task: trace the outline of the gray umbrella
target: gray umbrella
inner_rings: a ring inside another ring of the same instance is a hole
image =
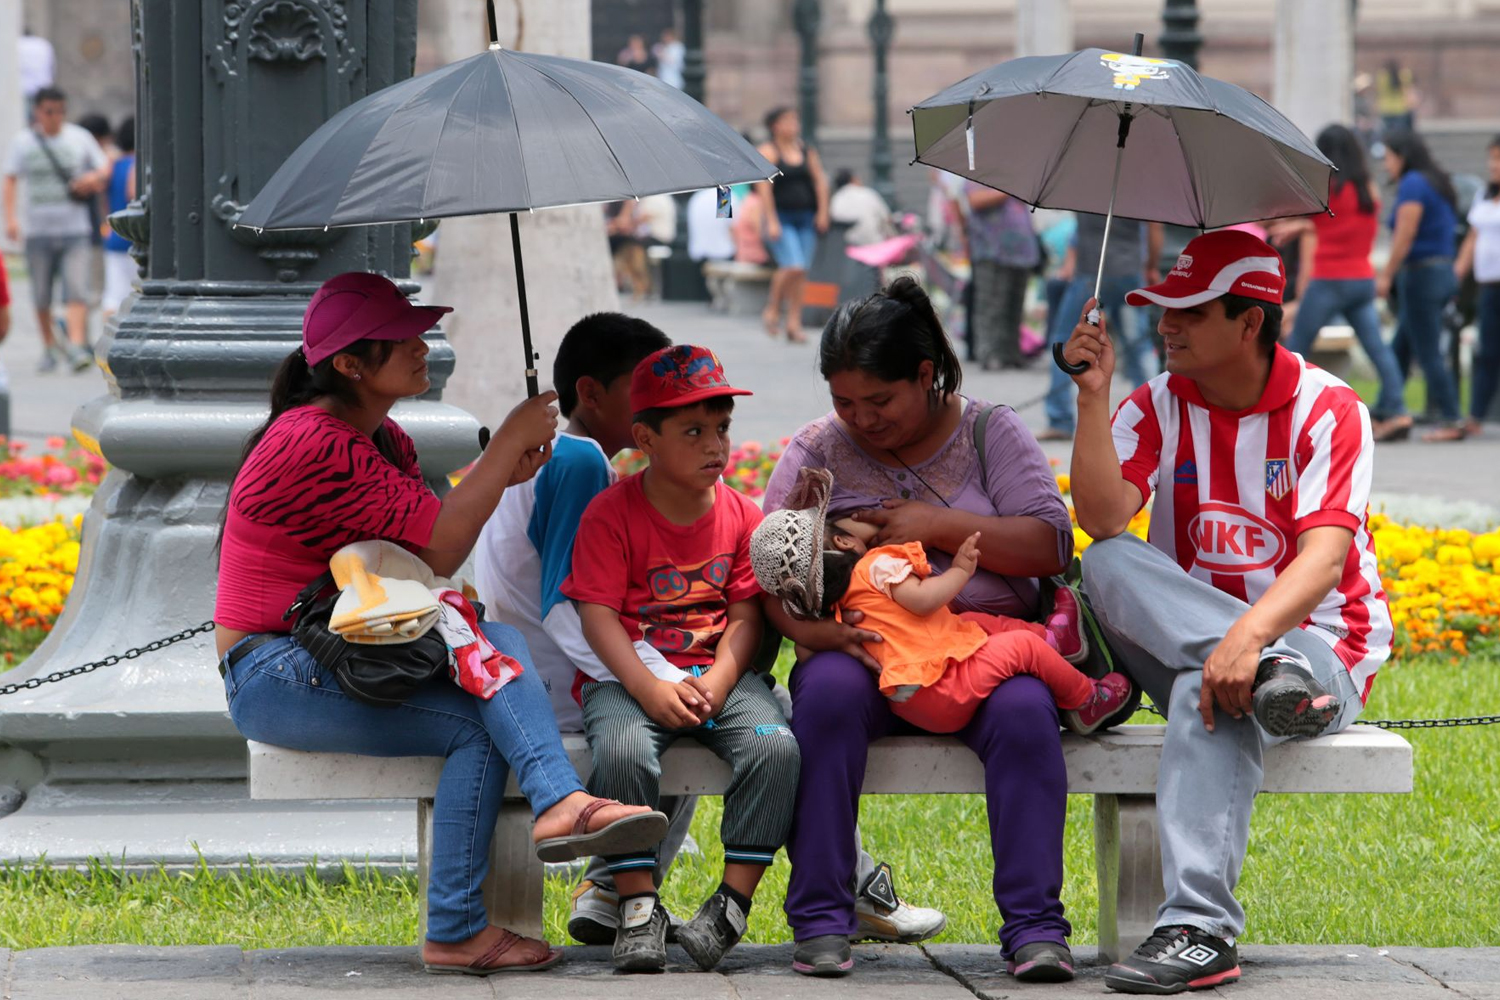
[[[247,206],[235,224],[259,230],[319,228],[414,221],[464,215],[510,212],[529,393],[537,391],[516,212],[542,208],[613,201],[770,179],[778,170],[736,131],[686,94],[651,76],[610,64],[505,50],[493,43],[488,51],[381,90],[339,111],[299,146]]]
[[[1269,104],[1242,88],[1199,74],[1181,62],[1140,56],[1141,35],[1137,35],[1134,55],[1095,48],[1063,55],[1017,58],[982,71],[911,108],[917,160],[1005,192],[1034,206],[1106,214],[1105,243],[1114,216],[1214,229],[1245,222],[1326,212],[1332,165],[1301,132]]]

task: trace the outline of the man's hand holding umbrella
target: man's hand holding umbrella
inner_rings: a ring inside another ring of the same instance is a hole
[[[1106,319],[1102,311],[1097,315],[1097,325],[1089,323],[1090,311],[1097,308],[1097,299],[1090,298],[1085,305],[1069,339],[1063,347],[1063,358],[1072,365],[1087,364],[1087,369],[1070,376],[1079,389],[1080,394],[1103,395],[1106,405],[1115,364],[1115,352],[1108,332]]]

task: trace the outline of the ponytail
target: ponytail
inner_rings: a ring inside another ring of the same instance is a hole
[[[333,355],[310,367],[300,345],[282,360],[273,377],[270,395],[270,411],[266,420],[247,437],[220,516],[216,551],[220,548],[227,519],[229,500],[240,471],[253,451],[276,420],[291,409],[310,404],[321,398],[331,398],[349,406],[358,406],[359,399],[352,383],[334,367]],[[360,340],[339,352],[353,355],[375,370],[388,360],[395,346],[393,341]],[[376,430],[374,441],[379,451],[390,461],[395,462],[394,450],[383,427]]]
[[[939,403],[961,390],[962,366],[926,292],[915,279],[905,274],[881,290],[865,298],[843,304],[826,323],[820,342],[820,374],[826,379],[843,371],[859,370],[887,382],[916,380],[922,361],[933,363],[932,396]]]

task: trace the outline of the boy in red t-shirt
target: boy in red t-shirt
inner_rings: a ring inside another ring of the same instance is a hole
[[[573,571],[561,591],[577,603],[585,638],[617,682],[587,682],[581,690],[585,730],[594,758],[590,792],[627,803],[655,804],[659,795],[661,753],[679,737],[690,734],[731,766],[733,774],[725,796],[721,834],[726,862],[722,884],[677,934],[677,940],[706,972],[743,937],[755,888],[787,836],[800,764],[797,745],[771,689],[750,669],[763,626],[749,553],[749,537],[762,518],[758,507],[720,481],[728,458],[732,396],[750,393],[730,386],[715,355],[705,348],[679,344],[649,355],[634,370],[630,392],[635,444],[650,460],[647,468],[599,493],[582,516],[574,548]],[[620,924],[612,952],[621,971],[659,971],[665,964],[667,917],[654,890],[655,851],[606,858],[620,897]],[[638,642],[664,654],[642,660]]]

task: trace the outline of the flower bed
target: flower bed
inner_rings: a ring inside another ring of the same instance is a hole
[[[777,446],[768,448],[752,440],[733,448],[722,476],[726,484],[752,498],[762,497],[766,484],[790,438],[783,437]],[[645,456],[637,450],[626,450],[616,456],[612,464],[621,476],[630,475],[645,467]]]
[[[102,458],[63,438],[55,436],[47,439],[45,451],[28,455],[29,449],[25,442],[13,441],[0,437],[0,497],[86,495],[94,492],[109,468]]]
[[[72,587],[79,556],[79,539],[82,523],[81,513],[67,521],[57,518],[47,523],[14,529],[0,524],[0,662],[0,667],[13,665],[52,628]]]

